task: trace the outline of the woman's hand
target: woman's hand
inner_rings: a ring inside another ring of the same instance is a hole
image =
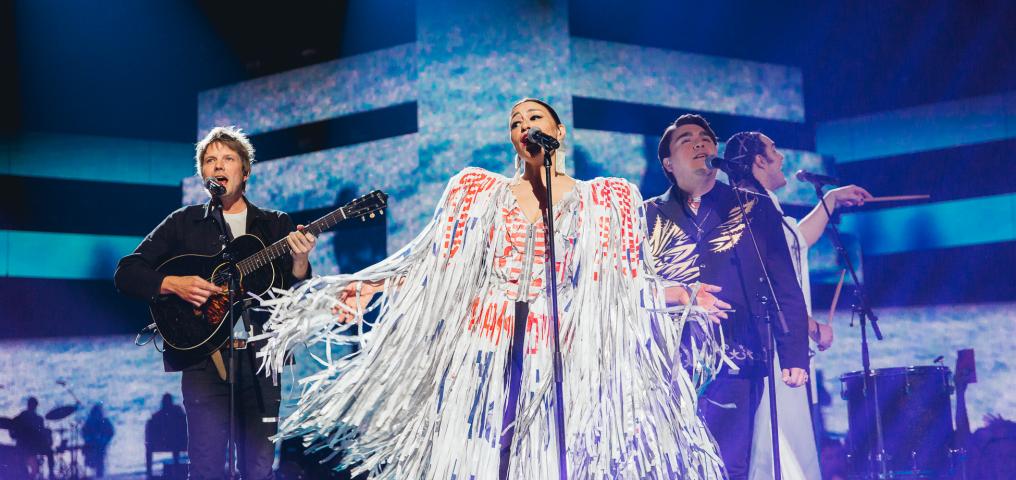
[[[355,312],[361,312],[366,309],[374,295],[383,289],[383,282],[352,282],[347,285],[338,293],[338,300],[350,310],[344,309],[338,306],[332,308],[332,312],[338,316],[338,322],[344,324],[354,321],[356,317]]]
[[[722,287],[714,285],[702,283],[697,293],[693,304],[702,307],[709,315],[710,319],[716,323],[728,318],[727,311],[731,310],[731,305],[717,298],[714,294],[721,291]],[[690,292],[686,286],[680,286],[671,286],[665,288],[665,296],[668,305],[690,305]]]

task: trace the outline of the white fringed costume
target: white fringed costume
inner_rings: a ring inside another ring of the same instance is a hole
[[[315,278],[265,303],[272,309],[262,352],[267,373],[278,373],[297,347],[325,342],[329,348],[319,372],[301,380],[302,392],[296,411],[281,422],[279,437],[302,436],[309,448],[345,451],[345,461],[379,479],[497,479],[500,435],[507,394],[506,370],[517,301],[529,302],[524,358],[510,466],[512,479],[558,479],[550,328],[544,275],[543,222],[528,223],[510,191],[511,179],[477,168],[468,168],[451,180],[430,224],[417,238],[389,258],[356,274]],[[647,478],[717,479],[725,474],[714,443],[696,413],[696,389],[718,365],[722,349],[710,339],[693,346],[696,383],[676,364],[678,340],[686,322],[713,331],[702,314],[664,314],[663,287],[653,275],[644,238],[645,217],[639,192],[623,179],[599,179],[578,183],[555,207],[568,470],[570,479]],[[380,309],[377,323],[364,335],[356,324],[339,325],[336,321],[337,293],[352,281],[385,280],[385,290],[369,307]],[[361,351],[341,359],[331,356],[331,345],[358,343]]]

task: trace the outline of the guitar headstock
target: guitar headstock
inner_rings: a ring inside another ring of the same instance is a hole
[[[383,214],[383,210],[387,207],[387,203],[388,195],[379,190],[375,190],[367,194],[351,201],[341,208],[341,210],[346,218],[360,217],[364,221],[368,218],[374,218],[375,214]]]

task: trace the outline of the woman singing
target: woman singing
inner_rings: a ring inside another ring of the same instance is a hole
[[[603,478],[723,478],[723,467],[711,437],[696,415],[696,384],[709,375],[697,375],[694,383],[680,365],[679,341],[686,324],[694,324],[697,331],[712,331],[706,311],[673,315],[666,313],[665,288],[652,273],[641,196],[632,184],[612,177],[579,182],[564,173],[562,152],[551,156],[556,265],[547,265],[544,152],[526,139],[532,127],[563,142],[567,131],[554,110],[542,101],[526,99],[512,107],[508,123],[517,174],[511,179],[479,168],[467,168],[451,179],[429,225],[415,239],[392,256],[355,274],[315,278],[272,302],[265,362],[269,373],[279,372],[293,348],[307,343],[359,344],[359,352],[342,358],[321,358],[322,371],[306,378],[297,410],[279,425],[282,437],[302,436],[313,447],[344,451],[346,462],[378,479],[559,479],[555,426],[549,274],[557,275],[568,477],[576,479]],[[708,334],[684,357],[697,371],[715,371],[722,354]],[[363,312],[378,309],[378,317],[370,332],[360,335]]]

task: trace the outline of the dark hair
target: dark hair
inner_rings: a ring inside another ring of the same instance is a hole
[[[717,137],[707,120],[703,117],[697,114],[684,114],[679,117],[670,125],[665,130],[658,146],[658,159],[665,175],[673,185],[677,184],[676,180],[673,176],[663,165],[663,159],[671,156],[670,147],[671,138],[676,130],[676,129],[684,125],[696,125],[701,127],[712,140],[716,143]]]
[[[766,156],[766,146],[762,140],[760,132],[750,131],[752,132],[739,132],[733,135],[727,140],[723,158],[730,166],[727,172],[732,184],[746,182],[758,183],[753,174],[752,169],[756,155]]]
[[[541,100],[527,97],[515,102],[512,107],[512,111],[516,107],[522,103],[529,102],[533,102],[538,104],[546,108],[549,112],[557,125],[563,125],[558,114],[549,104]]]

